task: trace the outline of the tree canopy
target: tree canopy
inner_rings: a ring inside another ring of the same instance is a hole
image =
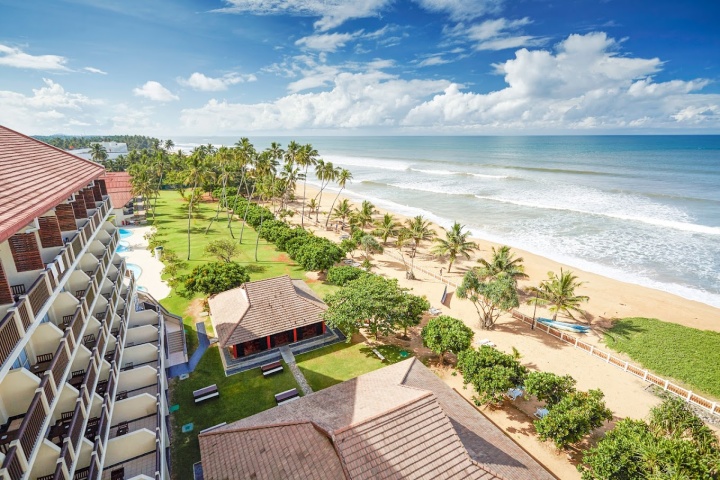
[[[552,440],[558,449],[563,449],[578,442],[595,429],[601,427],[604,422],[612,419],[612,413],[605,405],[603,392],[597,389],[586,392],[573,391],[561,398],[559,402],[548,409],[549,413],[544,417],[535,421],[534,424],[541,440]]]
[[[206,295],[213,295],[237,287],[250,280],[250,278],[246,268],[235,262],[213,262],[195,267],[190,274],[182,278],[185,291],[191,294],[196,293],[202,293]]]
[[[472,302],[478,314],[482,329],[492,329],[502,312],[517,307],[519,303],[517,288],[514,280],[507,276],[483,278],[476,268],[466,273],[456,293],[459,298],[467,299]]]
[[[568,375],[560,376],[550,372],[538,372],[530,372],[525,379],[524,385],[526,393],[534,396],[540,400],[546,402],[547,406],[551,407],[559,403],[562,398],[575,391],[576,380],[572,376]]]
[[[542,305],[549,305],[549,309],[553,314],[553,321],[557,318],[558,313],[563,312],[571,318],[573,318],[572,311],[585,315],[585,311],[580,308],[581,303],[589,301],[589,297],[582,295],[576,295],[575,290],[585,283],[579,281],[572,271],[566,271],[561,268],[560,275],[558,275],[554,272],[548,272],[548,279],[542,281],[538,287],[532,287],[530,290],[535,296],[528,301],[528,303],[536,303]]]
[[[440,356],[441,363],[444,363],[444,357],[447,352],[451,352],[456,354],[471,347],[473,336],[473,331],[462,322],[462,320],[449,316],[441,315],[428,321],[427,325],[422,329],[421,334],[423,340],[423,344],[435,353]]]
[[[527,371],[514,356],[506,354],[494,348],[487,346],[482,346],[477,349],[469,349],[462,351],[458,354],[458,370],[463,374],[463,381],[465,385],[470,384],[475,388],[476,394],[473,399],[477,405],[492,404],[500,403],[507,390],[523,384]]]

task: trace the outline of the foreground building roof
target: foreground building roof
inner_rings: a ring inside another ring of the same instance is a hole
[[[275,478],[302,479],[311,478],[364,479],[466,479],[549,480],[555,478],[471,405],[417,360],[409,359],[303,397],[298,400],[263,412],[199,436],[204,477],[209,480],[255,478],[259,480]],[[338,474],[338,463],[342,468],[342,474]]]
[[[325,305],[302,280],[291,280],[289,276],[284,276],[246,283],[240,287],[217,294],[209,299],[212,323],[218,336],[220,346],[225,347],[265,337],[322,321],[321,315],[326,309]]]
[[[103,174],[104,166],[91,162],[2,126],[0,127],[0,242],[7,239],[37,217],[43,214]]]

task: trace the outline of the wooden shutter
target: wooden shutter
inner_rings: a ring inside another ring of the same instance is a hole
[[[0,305],[9,304],[14,302],[13,295],[10,288],[9,282],[7,278],[1,260],[0,263]]]
[[[86,209],[94,209],[95,207],[95,200],[92,188],[86,188],[82,190],[82,194],[85,204]]]
[[[53,216],[38,217],[38,222],[40,226],[39,234],[42,247],[46,248],[58,246],[63,246],[62,237],[57,218]]]
[[[99,185],[102,196],[103,195],[107,195],[108,194],[107,192],[106,183],[104,179],[101,179],[94,181]]]
[[[75,217],[79,219],[83,219],[88,217],[88,215],[84,200],[82,196],[83,195],[79,195],[75,201],[71,202],[73,209]]]
[[[97,182],[93,185],[92,189],[94,200],[99,202],[103,200],[101,190],[99,184],[98,185]]]
[[[20,272],[45,269],[40,253],[34,232],[24,234],[16,234],[10,237],[8,241],[10,245],[12,255],[17,271]]]
[[[69,204],[61,204],[56,206],[55,211],[58,221],[59,226],[61,231],[68,231],[77,230],[76,219],[74,211],[73,206]]]

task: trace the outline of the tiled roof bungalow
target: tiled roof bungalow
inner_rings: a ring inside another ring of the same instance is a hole
[[[111,200],[113,206],[114,224],[118,226],[124,225],[124,221],[134,215],[133,208],[128,205],[133,199],[131,179],[131,175],[126,172],[105,172],[101,178],[105,182],[107,193]]]
[[[303,397],[299,399],[199,435],[202,471],[205,480],[336,479],[340,480],[413,479],[552,480],[553,476],[456,392],[416,359],[409,359]]]
[[[101,166],[0,126],[0,478],[13,480],[128,479],[137,478],[163,480],[169,478],[166,451],[168,445],[164,329],[162,314],[138,305],[134,278],[117,252],[119,229],[109,221],[112,208]]]
[[[288,275],[246,283],[241,286],[210,297],[209,301],[211,320],[218,338],[218,343],[224,354],[223,359],[227,373],[232,373],[254,367],[280,357],[278,348],[285,345],[292,347],[294,351],[298,352],[297,346],[318,346],[342,340],[337,334],[326,328],[321,316],[326,307],[320,298],[301,280],[292,280]]]

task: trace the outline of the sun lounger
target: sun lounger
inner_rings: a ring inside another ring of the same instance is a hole
[[[479,346],[483,346],[494,347],[497,346],[489,339],[482,339],[480,340],[479,340],[475,343]]]
[[[545,408],[538,408],[534,414],[534,416],[540,419],[544,418],[545,417],[549,414],[549,411]]]
[[[440,314],[441,312],[441,310],[433,307],[434,308],[430,308],[428,311],[430,314],[435,316]]]
[[[506,395],[509,399],[514,400],[515,400],[523,394],[523,389],[521,388],[512,388],[510,389],[509,389]]]

